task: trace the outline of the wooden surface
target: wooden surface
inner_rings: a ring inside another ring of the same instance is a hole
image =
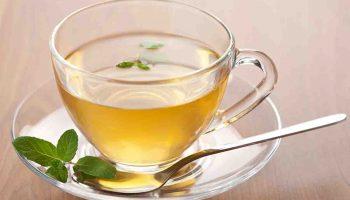
[[[279,71],[279,82],[272,96],[281,113],[284,125],[288,125],[331,113],[342,112],[350,114],[350,68],[348,60],[350,56],[350,0],[299,0],[295,1],[267,0],[220,0],[216,1],[206,0],[185,1],[214,13],[228,25],[235,35],[238,47],[261,49],[273,57]],[[16,104],[31,90],[37,87],[52,74],[48,46],[48,39],[53,26],[63,17],[73,10],[97,1],[93,0],[0,0],[0,171],[0,199],[67,199],[77,199],[42,181],[20,163],[11,145],[9,135],[11,118]],[[216,200],[241,199],[337,199],[350,199],[350,125],[349,121],[335,127],[317,131],[313,134],[292,137],[284,140],[274,158],[260,173],[241,185],[212,199]]]

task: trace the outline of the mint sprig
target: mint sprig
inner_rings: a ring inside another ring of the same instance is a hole
[[[145,62],[144,64],[141,60],[136,60],[134,61],[125,61],[120,63],[116,65],[116,67],[121,68],[130,68],[134,66],[137,66],[139,69],[144,70],[150,70],[149,64],[148,66]]]
[[[78,137],[76,133],[73,129],[71,129],[64,132],[58,141],[57,146],[54,145],[48,141],[33,137],[25,136],[19,137],[14,140],[13,144],[18,153],[30,160],[44,167],[47,167],[46,174],[51,177],[63,183],[67,182],[68,176],[68,172],[67,165],[74,164],[73,169],[79,182],[82,182],[87,179],[103,178],[108,179],[114,178],[116,174],[116,170],[114,166],[108,162],[98,157],[88,156],[79,159],[77,163],[75,164],[71,162],[75,155],[78,147]]]
[[[124,61],[117,64],[115,66],[119,68],[130,68],[134,66],[135,66],[142,70],[149,70],[151,69],[147,63],[143,62],[139,59],[132,61]],[[154,41],[145,41],[141,43],[140,44],[139,46],[149,50],[155,50],[160,48],[164,46],[165,45],[160,42]]]

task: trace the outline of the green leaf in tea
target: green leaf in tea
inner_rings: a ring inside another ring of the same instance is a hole
[[[150,67],[148,65],[144,64],[141,62],[137,62],[137,66],[139,69],[146,70],[150,70]]]
[[[51,177],[61,182],[66,183],[67,181],[68,175],[68,171],[66,167],[61,163],[62,164],[56,165],[58,166],[53,166],[49,167],[45,173]]]
[[[61,160],[68,162],[72,160],[76,153],[78,146],[78,137],[76,133],[73,129],[71,129],[66,131],[65,131],[58,141],[57,146],[57,153]]]
[[[123,61],[125,62],[122,62],[116,65],[116,67],[121,68],[130,68],[136,63],[128,61]]]
[[[99,178],[104,178],[109,179],[114,178],[116,173],[116,169],[113,165],[106,161],[99,158],[98,157],[86,156],[87,157],[80,158],[73,168],[75,172],[82,172],[88,175],[93,176]]]
[[[155,41],[145,41],[141,43],[140,46],[147,49],[151,49],[154,50],[160,48],[164,46],[162,43]]]
[[[135,65],[140,69],[145,70],[150,70],[150,67],[147,65],[143,63],[139,60],[137,60],[133,62],[129,61],[123,62],[116,65],[117,67],[122,68],[129,68]]]
[[[59,160],[56,147],[51,143],[47,141],[38,138],[27,136],[22,136],[24,137],[19,137],[14,140],[13,144],[15,148],[18,152],[29,160],[33,161],[43,166],[50,166],[53,161],[58,160]]]

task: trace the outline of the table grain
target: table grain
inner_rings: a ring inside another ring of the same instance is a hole
[[[350,56],[350,0],[297,0],[293,1],[281,0],[187,0],[186,2],[211,12],[223,20],[234,33],[238,47],[259,49],[272,56],[277,66],[279,73],[279,82],[272,96],[280,111],[284,126],[325,115],[340,112],[350,114],[350,68],[348,60]],[[9,140],[11,120],[15,107],[23,97],[53,75],[51,67],[48,45],[48,38],[55,24],[70,12],[81,7],[99,1],[91,0],[0,0],[0,172],[0,199],[28,200],[47,199],[78,199],[48,184],[33,174],[19,161]],[[284,139],[277,153],[264,169],[245,183],[211,199],[213,200],[280,199],[304,200],[308,199],[337,200],[350,200],[350,123],[346,122],[337,126],[315,131],[314,134],[302,135]]]

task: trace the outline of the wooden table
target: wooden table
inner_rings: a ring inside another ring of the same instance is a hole
[[[348,59],[350,55],[350,1],[346,0],[329,1],[325,0],[284,1],[278,0],[220,0],[216,1],[206,0],[187,1],[185,1],[216,14],[229,26],[235,35],[238,47],[256,48],[264,51],[273,57],[279,71],[279,83],[272,96],[282,114],[284,125],[288,125],[331,113],[342,112],[350,114],[350,71]],[[37,87],[52,74],[48,45],[48,38],[55,24],[63,17],[75,9],[99,1],[95,0],[0,0],[0,160],[0,199],[76,199],[41,180],[21,164],[14,151],[10,142],[9,132],[11,119],[15,106],[28,92]],[[283,140],[279,150],[269,164],[259,173],[248,181],[231,190],[212,199],[218,200],[229,199],[296,199],[350,199],[350,123],[346,122],[338,126],[316,131],[312,134],[297,136]]]

